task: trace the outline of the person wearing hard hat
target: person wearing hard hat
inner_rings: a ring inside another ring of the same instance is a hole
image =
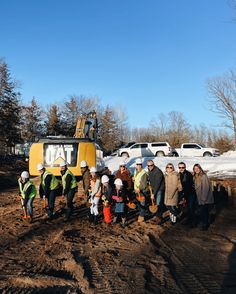
[[[59,182],[53,174],[46,170],[46,169],[42,163],[37,164],[37,170],[39,171],[40,175],[41,181],[39,189],[40,198],[49,200],[48,201],[48,216],[51,220],[52,219],[54,215],[53,213],[55,204],[55,198],[56,196],[61,194],[60,191],[60,186]]]
[[[89,195],[90,181],[90,172],[86,161],[84,160],[82,160],[80,164],[81,174],[82,174],[83,188],[83,192],[82,197],[86,199],[87,200]]]
[[[102,187],[101,186],[102,197],[101,197],[103,205],[103,210],[104,222],[110,224],[112,220],[111,217],[111,210],[110,212],[111,207],[112,195],[112,190],[111,186],[109,182],[109,178],[107,175],[103,175],[101,179]]]
[[[75,177],[71,171],[67,168],[67,163],[64,161],[63,160],[60,164],[62,179],[62,188],[63,186],[62,196],[67,198],[67,209],[65,218],[66,222],[70,218],[72,211],[73,213],[73,199],[75,194],[77,190],[77,182]]]
[[[98,206],[101,195],[101,182],[99,177],[97,174],[97,170],[95,167],[91,167],[90,171],[91,175],[90,181],[90,185],[89,202],[91,203],[90,210],[90,221],[94,223],[96,226],[98,223],[98,214],[99,214],[98,210]]]
[[[123,188],[123,183],[121,179],[119,178],[118,178],[114,181],[115,187],[112,198],[115,202],[115,215],[113,219],[112,224],[115,224],[119,218],[120,217],[121,217],[122,223],[122,227],[125,227],[126,225],[125,205],[127,199],[125,191]]]
[[[148,182],[148,176],[146,172],[143,168],[142,163],[142,159],[140,158],[139,157],[136,161],[136,167],[133,178],[134,184],[134,190],[136,194],[137,204],[140,210],[140,213],[138,218],[138,222],[142,222],[145,221],[145,214],[147,209],[146,204],[147,206],[147,202]]]
[[[20,178],[18,180],[19,190],[19,194],[21,198],[21,201],[24,214],[23,218],[29,218],[30,221],[32,221],[33,217],[33,201],[37,193],[36,187],[35,186],[31,180],[29,178],[29,174],[27,171],[23,171],[21,174]]]
[[[126,162],[124,161],[122,161],[119,166],[119,169],[115,175],[116,180],[118,178],[122,180],[124,188],[127,192],[129,198],[131,195],[131,193],[133,189],[133,185],[130,172],[128,168],[126,166]]]

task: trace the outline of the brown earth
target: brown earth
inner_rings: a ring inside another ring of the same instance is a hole
[[[201,231],[197,228],[191,229],[179,223],[173,226],[168,221],[161,226],[157,226],[151,219],[141,225],[136,222],[136,212],[129,212],[128,226],[124,230],[119,224],[113,225],[107,225],[101,222],[96,226],[89,223],[87,219],[87,207],[81,203],[77,195],[75,201],[75,214],[69,222],[63,222],[63,205],[58,198],[56,204],[57,218],[51,221],[47,220],[40,198],[35,199],[34,206],[35,217],[32,224],[20,221],[21,208],[17,194],[17,189],[13,188],[0,192],[0,215],[1,219],[0,232],[0,293],[7,293],[236,293],[236,210],[231,201],[223,208],[221,203],[217,208],[215,220],[207,231]]]

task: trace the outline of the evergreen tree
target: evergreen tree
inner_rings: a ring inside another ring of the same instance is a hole
[[[51,105],[47,114],[46,127],[46,131],[47,135],[51,135],[56,136],[62,134],[61,116],[59,109],[57,105],[53,104],[54,105]]]
[[[20,112],[21,108],[20,103],[20,94],[16,90],[16,84],[11,78],[8,66],[3,60],[0,60],[0,128],[1,130],[0,135],[0,139],[2,144],[8,147],[14,146],[14,144],[20,141]]]
[[[40,138],[43,134],[43,112],[42,108],[38,105],[36,99],[33,97],[29,105],[23,106],[22,113],[22,137],[24,141],[29,142],[34,142],[36,137]]]
[[[110,153],[119,146],[120,142],[119,135],[119,127],[115,119],[114,112],[109,106],[107,106],[100,118],[99,131],[99,141],[101,146],[105,152],[105,154],[109,154]]]

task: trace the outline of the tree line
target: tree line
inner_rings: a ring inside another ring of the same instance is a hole
[[[109,154],[125,143],[132,140],[137,142],[168,141],[172,147],[180,147],[181,143],[186,142],[195,142],[204,144],[218,148],[222,152],[235,148],[236,132],[235,126],[236,120],[236,83],[232,74],[232,82],[226,94],[231,95],[231,100],[227,103],[223,100],[227,105],[235,103],[231,108],[230,117],[226,115],[227,121],[224,126],[233,128],[233,135],[221,129],[213,129],[203,125],[191,126],[185,118],[183,113],[174,111],[167,114],[159,113],[157,117],[151,120],[148,128],[130,128],[128,124],[128,118],[124,110],[120,107],[115,107],[108,105],[103,105],[98,97],[88,97],[81,95],[72,95],[67,97],[64,101],[46,106],[41,106],[34,96],[28,104],[22,103],[21,95],[18,90],[18,84],[12,77],[7,63],[2,59],[0,61],[0,153],[9,152],[16,143],[35,142],[41,137],[50,136],[60,136],[72,137],[74,134],[77,120],[80,115],[95,110],[97,113],[99,125],[98,132],[98,142],[107,155]],[[214,98],[219,100],[218,94],[214,92],[218,85],[216,79],[208,80],[208,89]],[[222,94],[222,87],[229,87],[229,84],[224,85],[219,83],[220,88],[219,93]],[[220,101],[214,104],[221,111]]]

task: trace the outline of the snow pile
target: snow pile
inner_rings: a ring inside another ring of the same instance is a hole
[[[235,151],[229,150],[231,151],[228,151],[222,154],[221,156],[226,157],[236,157],[236,151]]]
[[[197,163],[201,165],[203,169],[210,177],[225,178],[229,178],[236,177],[236,157],[234,160],[234,156],[230,156],[208,157],[148,157],[142,158],[144,167],[147,171],[147,161],[152,158],[154,162],[164,173],[165,168],[168,163],[172,163],[178,171],[178,163],[182,161],[185,162],[186,166],[189,171],[193,171],[193,166]],[[106,164],[113,174],[115,174],[119,168],[120,163],[122,163],[124,159],[120,157],[114,156],[116,157],[108,157],[104,159]],[[135,162],[137,158],[128,158],[126,161],[127,166],[130,170],[133,175],[135,168]]]

